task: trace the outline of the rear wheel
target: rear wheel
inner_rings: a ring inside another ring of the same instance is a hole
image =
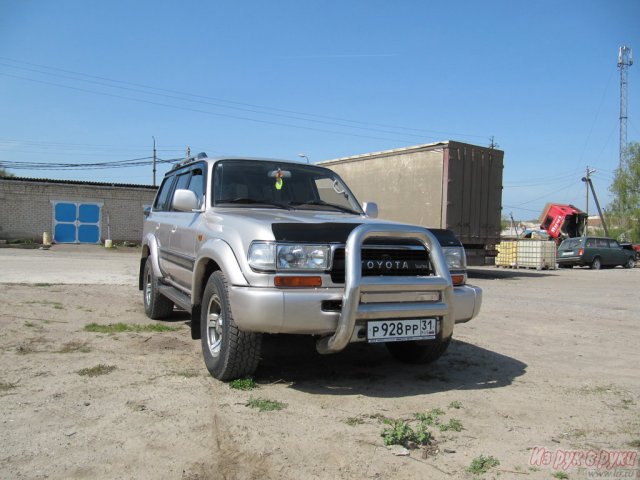
[[[200,325],[202,350],[206,366],[212,376],[220,380],[225,381],[252,375],[259,364],[262,335],[258,333],[240,331],[233,319],[228,297],[228,288],[226,280],[222,272],[216,271],[209,277],[203,294]]]
[[[145,312],[148,317],[155,320],[166,319],[172,314],[174,305],[172,301],[160,294],[159,290],[160,280],[155,276],[151,262],[151,258],[148,257],[145,264],[143,276],[143,295]]]
[[[451,341],[451,337],[441,341],[421,341],[391,342],[385,344],[392,356],[401,362],[413,364],[426,364],[434,362],[442,356],[446,351]]]
[[[595,257],[592,262],[591,264],[591,268],[595,270],[597,270],[601,269],[602,265],[601,261],[599,257]]]

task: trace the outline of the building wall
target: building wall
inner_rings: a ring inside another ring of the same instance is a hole
[[[24,179],[8,179],[0,178],[0,239],[32,239],[41,242],[44,231],[53,234],[53,202],[61,201],[103,204],[101,211],[101,240],[106,239],[109,230],[112,241],[123,241],[140,242],[143,222],[143,209],[145,205],[151,205],[157,189],[140,186],[91,185],[79,183],[54,183]]]

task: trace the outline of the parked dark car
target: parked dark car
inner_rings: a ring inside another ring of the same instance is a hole
[[[635,268],[635,253],[631,250],[625,249],[614,239],[599,237],[577,237],[567,239],[563,241],[558,249],[557,261],[560,267],[570,268],[574,266],[588,266],[593,269],[597,269],[609,267],[622,266],[625,268]]]

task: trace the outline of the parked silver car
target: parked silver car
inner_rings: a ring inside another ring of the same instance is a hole
[[[200,338],[206,367],[215,378],[227,380],[252,374],[259,363],[262,332],[316,335],[318,352],[324,353],[339,352],[352,342],[385,343],[392,354],[402,361],[417,363],[433,361],[444,353],[452,337],[454,323],[468,321],[478,313],[482,298],[481,289],[466,284],[466,262],[463,248],[451,232],[376,220],[377,208],[373,203],[361,206],[339,176],[330,170],[312,165],[278,160],[225,158],[209,159],[202,156],[185,161],[167,173],[144,223],[139,286],[143,293],[145,311],[151,319],[168,318],[175,304],[191,313],[191,332],[194,339]]]

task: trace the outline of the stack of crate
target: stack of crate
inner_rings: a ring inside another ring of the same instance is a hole
[[[534,268],[538,270],[556,268],[556,246],[555,242],[547,240],[523,239],[513,241],[503,241],[497,246],[498,252],[496,259],[496,266],[501,267],[526,268]]]

